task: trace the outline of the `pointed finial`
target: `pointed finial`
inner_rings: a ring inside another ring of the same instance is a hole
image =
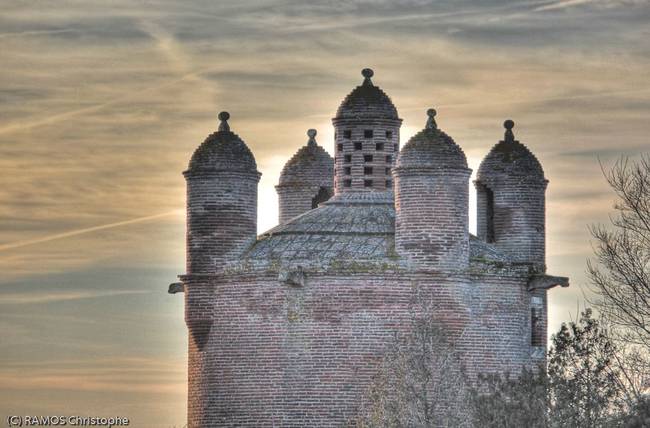
[[[315,137],[317,134],[317,130],[315,129],[309,129],[307,132],[307,134],[309,138],[308,145],[315,145],[317,144],[315,138]]]
[[[513,126],[515,125],[513,120],[509,119],[505,121],[503,125],[506,130],[505,132],[504,139],[505,142],[514,142],[515,140],[514,134],[512,130]]]
[[[227,122],[230,117],[229,113],[225,111],[223,111],[219,113],[218,117],[220,121],[220,124],[218,130],[221,131],[230,131],[230,128],[228,123]]]
[[[364,68],[361,73],[364,78],[364,80],[363,84],[366,85],[372,85],[372,81],[370,80],[371,78],[374,74],[373,70],[369,68]]]
[[[428,117],[426,125],[426,129],[431,130],[436,130],[437,128],[437,124],[434,118],[436,118],[435,117],[437,113],[435,109],[431,108],[427,110],[427,113]]]

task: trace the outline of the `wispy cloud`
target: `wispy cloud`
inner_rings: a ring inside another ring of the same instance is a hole
[[[86,290],[78,290],[74,291],[49,292],[37,293],[0,293],[0,305],[11,305],[38,304],[59,302],[100,298],[107,297],[112,297],[128,295],[147,294],[151,292],[144,290],[110,290],[106,291]]]
[[[4,251],[31,245],[39,244],[55,240],[67,238],[103,230],[120,227],[157,219],[174,215],[178,215],[183,211],[175,210],[169,212],[153,215],[141,217],[113,223],[95,226],[66,232],[29,240],[16,242],[0,245],[0,251]]]

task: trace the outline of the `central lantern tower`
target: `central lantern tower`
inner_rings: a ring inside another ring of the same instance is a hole
[[[344,99],[332,121],[335,128],[335,174],[334,185],[336,194],[352,191],[384,191],[393,189],[391,173],[399,151],[399,133],[402,122],[392,101],[381,89],[372,83],[371,78],[374,74],[371,69],[363,69],[364,82],[358,86]]]

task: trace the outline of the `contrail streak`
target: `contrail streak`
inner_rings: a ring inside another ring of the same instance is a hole
[[[66,232],[29,240],[21,241],[0,245],[0,251],[3,251],[26,246],[79,235],[112,228],[124,226],[179,214],[183,210],[175,210],[164,213],[148,216],[133,219],[107,224]]]

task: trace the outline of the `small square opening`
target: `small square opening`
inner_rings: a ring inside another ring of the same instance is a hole
[[[391,173],[391,168],[387,167],[386,169],[385,167],[385,173],[386,175],[390,175]]]
[[[352,137],[352,131],[350,130],[344,130],[343,135],[345,139],[351,139]]]
[[[373,138],[373,130],[364,130],[364,138]]]
[[[392,181],[390,180],[386,180],[385,184],[387,188],[391,187],[392,185]]]
[[[385,136],[386,139],[391,139],[393,135],[392,131],[386,131]]]
[[[364,173],[365,175],[369,175],[373,174],[373,168],[371,167],[364,167]]]
[[[372,162],[373,160],[373,155],[366,155],[368,154],[364,155],[364,162]]]
[[[376,150],[381,151],[385,150],[384,149],[384,143],[376,143]]]
[[[351,163],[352,161],[352,155],[348,154],[349,155],[344,155],[344,162],[347,163]]]
[[[363,147],[361,142],[355,142],[354,145],[354,149],[357,150],[362,150],[362,146]]]
[[[343,183],[344,187],[349,188],[351,187],[352,183],[352,181],[348,179],[349,180],[344,180]]]
[[[385,159],[386,159],[386,163],[392,163],[392,157],[391,155],[387,155]]]
[[[371,180],[364,180],[364,187],[372,187],[373,183],[373,181]]]
[[[344,174],[347,175],[351,175],[351,167],[345,167],[344,170]]]

